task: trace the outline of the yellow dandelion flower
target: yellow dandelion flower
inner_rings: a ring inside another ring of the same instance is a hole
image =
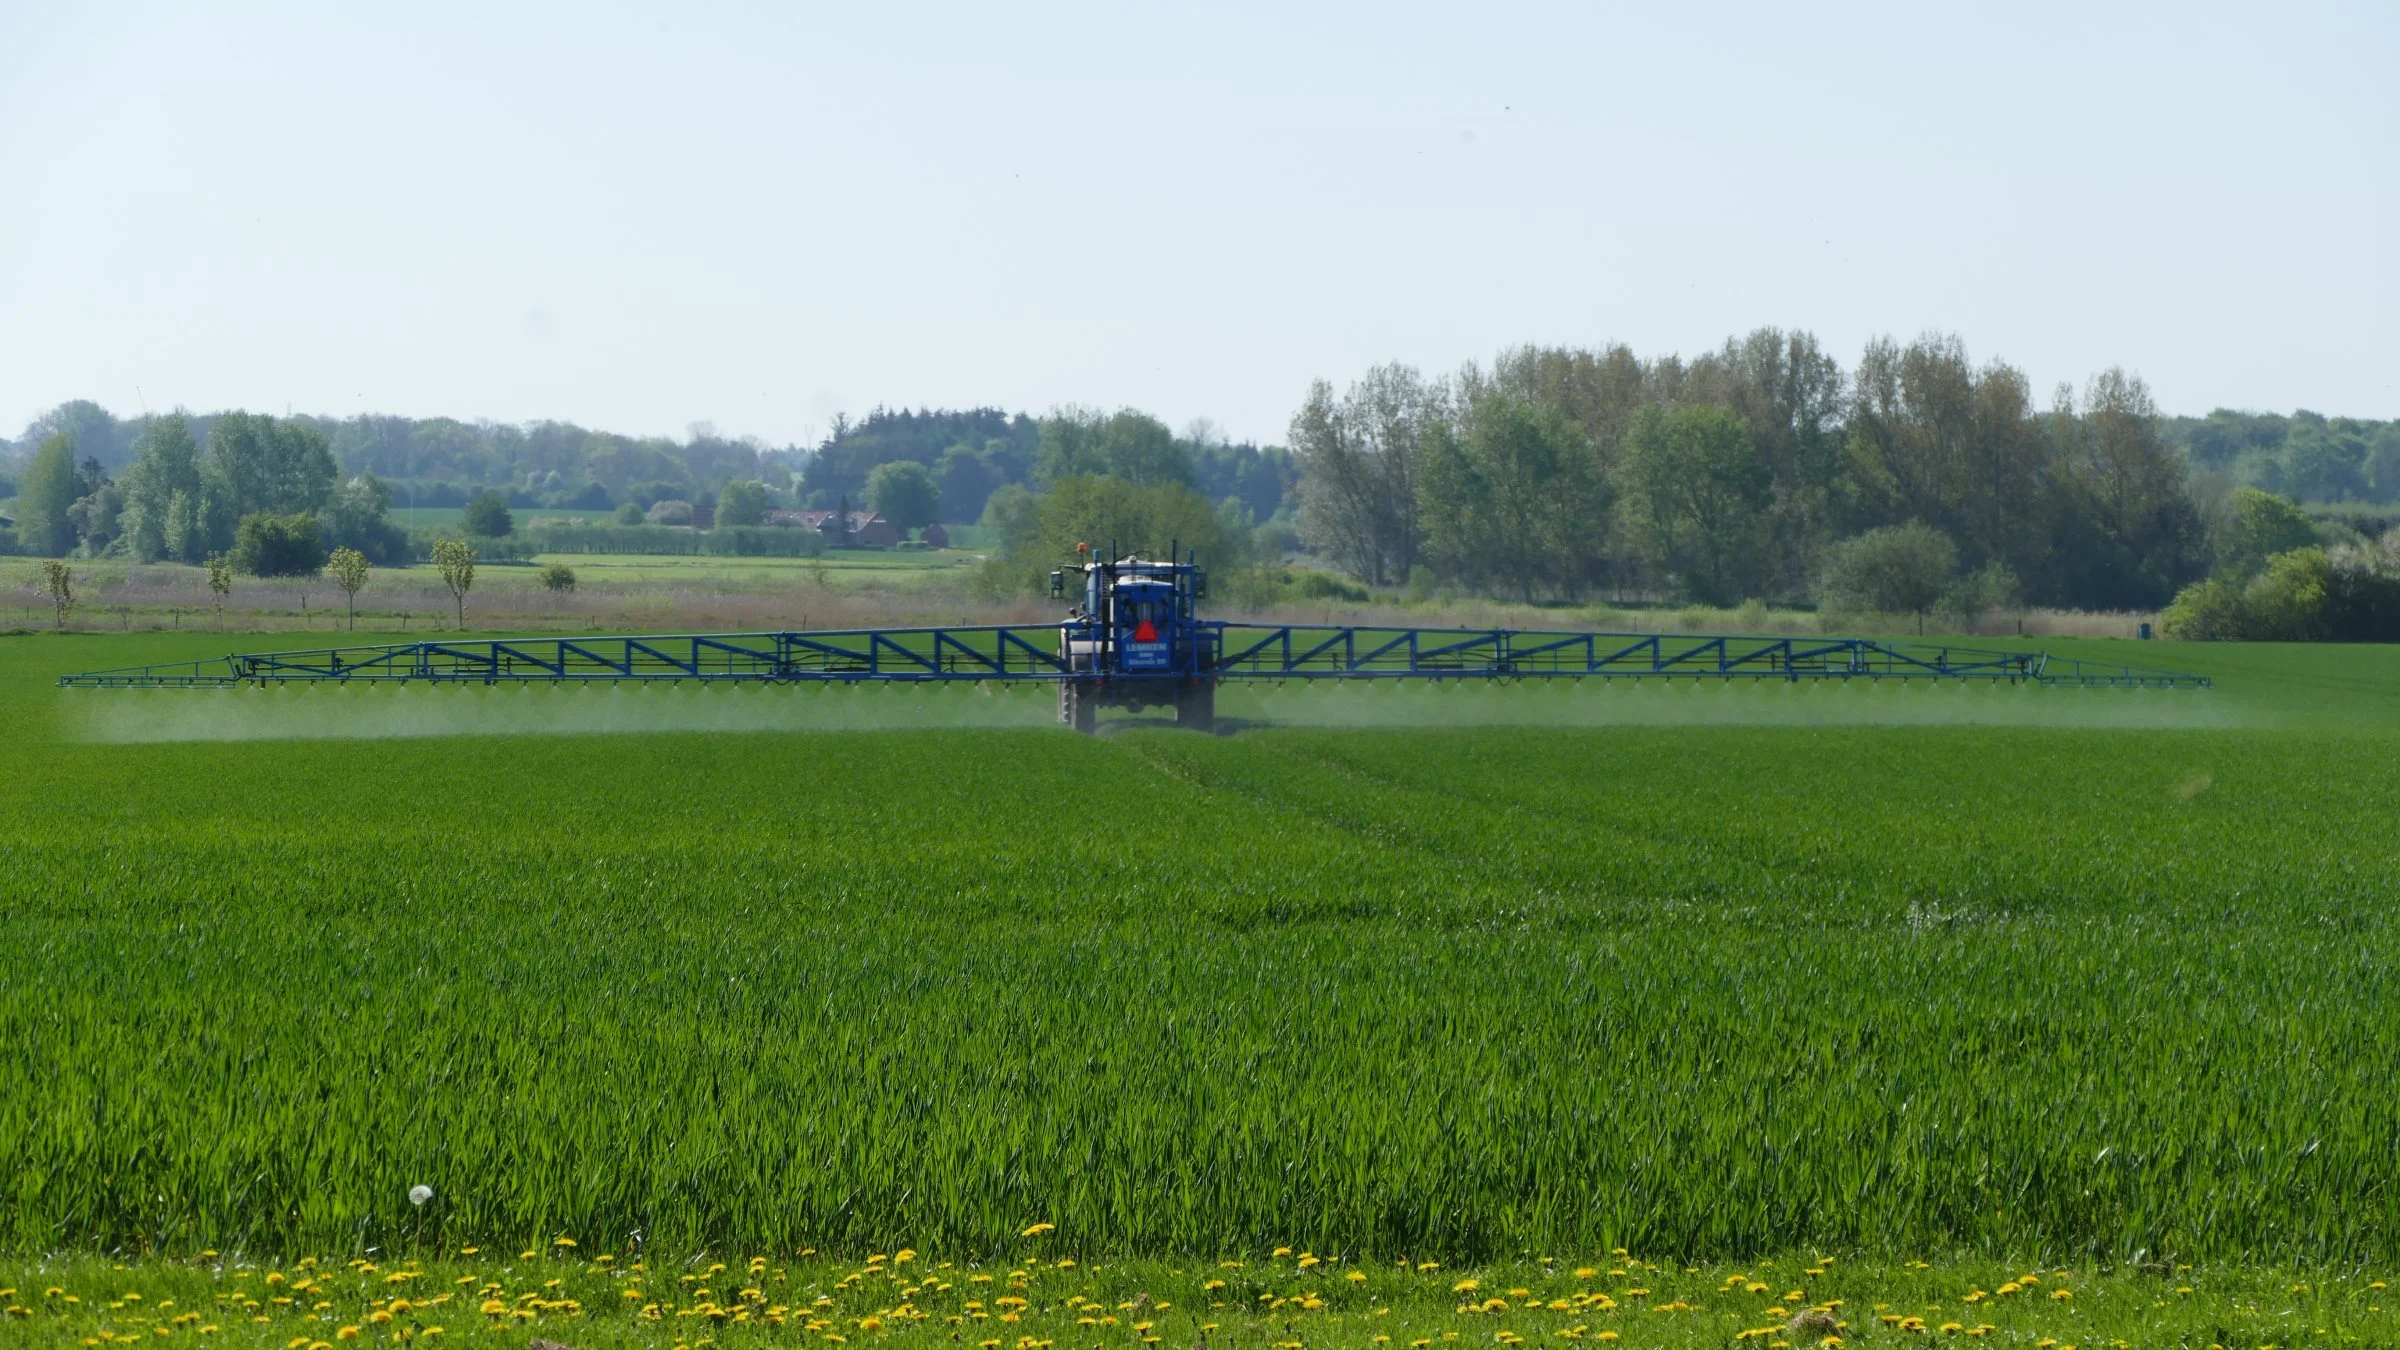
[[[2065,1301],[2071,1299],[2072,1295],[2068,1289],[2060,1288],[2052,1291],[2051,1297],[2056,1301]]]
[[[1047,1222],[1038,1222],[1022,1230],[1020,1236],[1026,1238],[1035,1237],[1055,1230],[1055,1224]]]
[[[342,1340],[354,1340],[360,1335],[360,1327],[353,1325],[340,1327],[336,1333],[336,1338]]]
[[[556,1248],[575,1248],[578,1244],[571,1238],[563,1235],[554,1239],[552,1246]]]

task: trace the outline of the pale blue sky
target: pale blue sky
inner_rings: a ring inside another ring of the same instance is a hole
[[[2143,374],[2173,412],[2229,405],[2400,416],[2394,332],[2400,281],[2400,6],[1774,6],[1098,6],[26,5],[0,0],[0,429],[74,396],[110,406],[567,419],[616,430],[678,434],[697,419],[782,444],[877,405],[1132,406],[1276,441],[1309,382],[1398,358],[1440,371],[1526,340],[1692,353],[1761,323],[1812,328],[1847,362],[1870,336],[1948,329],[2048,386],[2118,362]]]

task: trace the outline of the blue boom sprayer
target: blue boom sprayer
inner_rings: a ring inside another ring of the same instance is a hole
[[[2203,676],[2057,658],[2038,651],[1981,649],[1852,637],[1630,633],[1203,620],[1197,615],[1208,581],[1197,560],[1177,545],[1161,561],[1112,550],[1097,561],[1080,545],[1077,565],[1050,574],[1053,596],[1078,595],[1064,623],[696,634],[437,639],[398,644],[257,653],[61,676],[64,687],[200,689],[329,682],[518,685],[530,683],[838,684],[1055,684],[1062,724],[1094,731],[1099,708],[1173,707],[1179,725],[1213,728],[1217,686],[1226,682],[1515,681],[1561,679],[1830,682],[1928,681],[2116,689],[2201,689],[2211,683]]]

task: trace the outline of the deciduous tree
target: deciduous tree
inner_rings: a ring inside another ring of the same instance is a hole
[[[507,498],[496,490],[486,489],[469,502],[462,512],[461,525],[469,534],[484,538],[502,538],[513,532],[514,522]]]
[[[1596,579],[1605,551],[1609,492],[1586,439],[1558,407],[1491,390],[1468,405],[1462,435],[1437,426],[1423,436],[1415,465],[1425,558],[1440,574],[1516,593],[1529,602],[1542,593],[1575,593]]]
[[[1377,586],[1406,578],[1416,561],[1420,539],[1419,500],[1415,479],[1420,450],[1430,429],[1450,423],[1449,390],[1426,381],[1414,369],[1397,364],[1373,368],[1337,402],[1328,383],[1317,381],[1290,426],[1291,450],[1299,472],[1302,531],[1354,576]]]
[[[81,492],[75,464],[75,440],[72,433],[62,430],[45,437],[24,473],[19,486],[17,531],[21,548],[31,555],[57,557],[70,552],[76,543],[71,511]]]
[[[464,629],[463,608],[465,598],[473,585],[477,559],[476,549],[464,539],[444,538],[434,542],[432,560],[446,588],[453,594],[459,628]]]
[[[718,526],[753,526],[763,524],[772,505],[772,499],[765,485],[757,480],[739,479],[728,482],[719,492],[714,519]]]
[[[2269,558],[2282,553],[2308,547],[2316,542],[2316,529],[2295,503],[2276,495],[2245,487],[2234,491],[2215,534],[2216,575],[2239,587],[2264,570]]]
[[[866,500],[869,510],[882,514],[893,527],[904,535],[934,521],[940,513],[940,492],[931,473],[923,465],[910,461],[896,461],[877,466],[867,477]]]
[[[54,607],[54,627],[63,628],[64,620],[74,601],[72,569],[63,561],[48,558],[42,565],[44,588]]]
[[[189,505],[202,491],[198,446],[181,411],[147,419],[135,441],[135,458],[118,483],[124,503],[120,529],[136,559],[145,562],[160,560],[190,561],[183,549],[188,547],[190,534]],[[184,498],[186,518],[171,530],[177,496]]]
[[[223,553],[213,552],[207,555],[204,563],[209,587],[213,596],[218,628],[222,629],[224,621],[224,608],[232,588],[234,571],[231,559]]]
[[[1628,437],[1623,470],[1624,512],[1629,531],[1655,570],[1679,580],[1687,593],[1706,603],[1727,604],[1755,595],[1764,577],[1763,518],[1771,502],[1772,475],[1753,453],[1746,425],[1727,408],[1705,405],[1668,410],[1646,407],[1636,417]]]
[[[345,595],[348,614],[348,628],[355,631],[355,597],[366,583],[369,575],[369,562],[365,555],[357,549],[346,546],[334,549],[328,560],[326,570]]]

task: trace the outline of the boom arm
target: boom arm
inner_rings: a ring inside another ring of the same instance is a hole
[[[232,655],[222,659],[62,675],[59,686],[87,688],[192,688],[292,682],[461,683],[607,682],[782,683],[861,682],[1102,682],[1207,681],[1688,677],[1722,679],[1838,680],[1931,679],[2056,686],[2182,689],[2209,688],[2204,676],[2003,651],[1853,638],[1758,637],[1471,629],[1194,623],[1211,650],[1206,660],[1153,674],[1072,668],[1059,626],[971,626],[825,631],[445,641]]]

